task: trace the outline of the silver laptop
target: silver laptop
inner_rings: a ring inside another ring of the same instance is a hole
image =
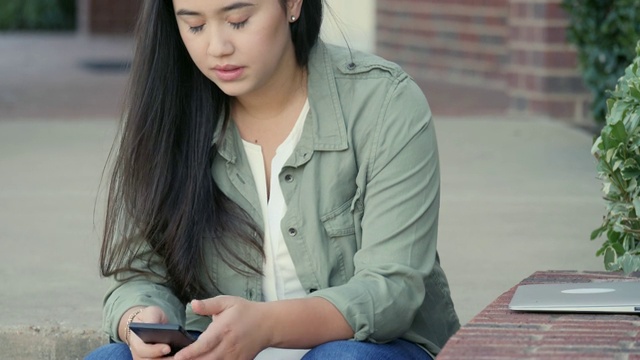
[[[595,312],[618,313],[640,313],[640,281],[615,281],[611,282],[570,283],[560,284],[540,284],[520,285],[516,290],[509,305],[509,309],[519,311],[558,312]]]

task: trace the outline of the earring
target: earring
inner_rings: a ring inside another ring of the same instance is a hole
[[[296,17],[292,15],[291,18],[291,22],[295,22],[296,18]]]

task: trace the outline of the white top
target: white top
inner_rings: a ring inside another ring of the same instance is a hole
[[[283,217],[287,209],[278,178],[286,160],[291,156],[300,139],[305,120],[309,110],[309,104],[307,99],[293,128],[287,138],[278,147],[271,164],[270,196],[267,200],[267,183],[261,146],[242,140],[252,172],[260,201],[260,205],[264,220],[264,248],[265,256],[263,286],[263,290],[265,301],[271,301],[305,297],[306,293],[298,277],[280,226]],[[267,348],[257,355],[256,359],[263,360],[300,360],[308,350]]]

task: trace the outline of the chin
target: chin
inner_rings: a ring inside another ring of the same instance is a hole
[[[234,90],[222,87],[219,88],[228,96],[233,97],[237,97],[245,95],[246,93],[245,91],[235,90],[234,88]]]
[[[245,87],[238,84],[222,83],[224,84],[217,83],[216,84],[220,90],[226,94],[226,95],[234,97],[241,96],[247,93],[248,91]]]

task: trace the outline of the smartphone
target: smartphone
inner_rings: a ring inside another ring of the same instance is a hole
[[[129,327],[131,331],[135,333],[141,340],[148,344],[168,344],[171,348],[171,352],[169,356],[173,355],[183,348],[194,342],[196,340],[190,334],[185,331],[181,325],[175,324],[140,323],[132,322]]]

